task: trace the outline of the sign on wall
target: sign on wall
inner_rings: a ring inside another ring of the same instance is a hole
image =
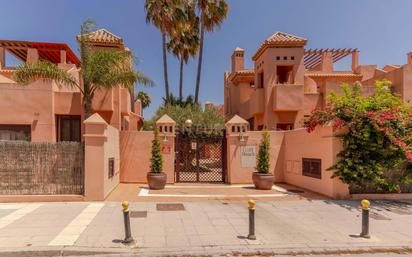
[[[163,145],[165,146],[162,146],[162,153],[165,154],[170,154],[171,152],[171,146],[167,145]]]
[[[252,145],[254,146],[242,146],[240,150],[241,152],[241,167],[244,168],[255,168],[256,166],[256,146]]]

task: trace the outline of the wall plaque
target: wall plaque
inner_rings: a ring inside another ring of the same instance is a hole
[[[162,146],[162,153],[165,154],[170,154],[171,152],[171,146],[167,145],[163,145],[165,146]]]
[[[256,156],[257,152],[256,150],[256,146],[252,146],[248,145],[250,146],[242,146],[240,150],[241,152],[241,167],[244,168],[255,168],[256,166]]]

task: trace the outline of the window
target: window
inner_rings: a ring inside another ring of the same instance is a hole
[[[303,176],[307,176],[319,179],[321,179],[321,159],[306,158],[302,158],[302,174]]]
[[[293,124],[291,123],[277,123],[276,126],[277,130],[293,130]]]
[[[71,141],[80,142],[81,140],[81,116],[79,115],[57,115],[57,141]]]
[[[280,60],[280,56],[278,56],[277,55],[276,60]]]
[[[287,56],[285,56],[284,55],[283,60],[287,60]]]
[[[258,73],[258,88],[264,88],[264,74],[265,73],[262,72]]]
[[[293,56],[291,56],[291,60],[294,60],[296,58]]]
[[[114,158],[109,158],[108,161],[109,162],[108,165],[109,163],[108,168],[108,178],[112,178],[114,175],[114,166],[115,162]]]
[[[293,84],[292,74],[293,72],[293,66],[288,66],[279,65],[276,69],[277,80],[277,84]]]
[[[27,141],[31,141],[31,126],[29,125],[0,125],[0,142],[1,140],[14,141],[18,140]]]

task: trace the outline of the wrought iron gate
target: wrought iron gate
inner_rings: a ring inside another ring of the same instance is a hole
[[[225,130],[212,133],[193,133],[190,131],[178,131],[176,134],[175,150],[176,148],[175,173],[175,181],[178,182],[205,183],[222,183],[226,181],[226,170],[225,166],[226,162],[226,147]]]

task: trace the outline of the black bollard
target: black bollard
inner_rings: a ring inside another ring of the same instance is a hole
[[[370,238],[369,229],[369,218],[370,206],[370,202],[367,200],[363,200],[361,201],[362,211],[362,231],[360,235],[361,237],[366,238]]]
[[[125,238],[122,242],[128,244],[133,242],[135,240],[132,238],[131,231],[130,221],[129,208],[129,204],[127,201],[123,201],[122,203],[124,218],[125,234]]]
[[[256,240],[255,231],[255,202],[254,200],[250,200],[248,201],[249,217],[249,233],[247,238],[250,240]]]

